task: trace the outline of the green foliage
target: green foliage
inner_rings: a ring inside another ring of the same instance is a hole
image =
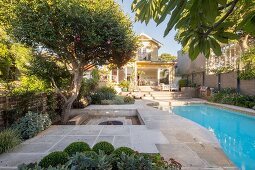
[[[215,93],[210,97],[209,101],[219,103],[228,104],[243,107],[249,108],[253,108],[255,105],[255,96],[250,96],[237,94],[235,89],[224,89]]]
[[[71,156],[77,153],[77,152],[81,152],[90,151],[90,147],[87,143],[83,142],[73,142],[64,149],[64,152],[68,153],[69,156]]]
[[[123,97],[125,96],[120,96],[116,95],[113,99],[107,99],[101,100],[101,102],[97,104],[108,105],[117,105],[130,104],[134,104],[135,101],[132,97],[128,96]]]
[[[240,76],[240,79],[247,80],[255,79],[255,46],[252,47],[246,52],[242,55],[241,59],[244,66],[244,70],[242,70],[239,76]]]
[[[73,156],[68,158],[68,155],[64,152],[54,152],[44,158],[39,164],[33,163],[27,165],[25,164],[20,165],[19,168],[21,170],[35,170],[40,169],[44,170],[45,168],[55,170],[80,169],[86,169],[93,170],[91,169],[104,170],[163,170],[180,170],[182,165],[172,159],[168,163],[158,154],[140,154],[127,147],[120,147],[111,154],[110,155],[99,149],[97,154],[95,151],[78,152]]]
[[[128,90],[130,85],[130,81],[124,80],[120,82],[119,85],[121,88],[126,88]]]
[[[13,126],[13,128],[17,130],[20,134],[23,139],[28,139],[33,137],[39,133],[40,132],[46,129],[51,125],[51,121],[48,115],[49,114],[41,114],[30,112],[28,112],[25,116],[19,119]]]
[[[0,132],[0,154],[1,154],[13,148],[20,143],[21,143],[20,135],[15,130],[11,129],[7,129]]]
[[[179,86],[180,88],[183,87],[188,87],[188,80],[186,79],[183,79],[179,80],[178,84],[179,82]]]
[[[39,162],[39,166],[40,166],[44,168],[48,168],[50,166],[54,167],[58,165],[64,165],[67,161],[68,163],[68,158],[69,158],[68,154],[66,152],[56,151],[57,152],[53,152],[46,156]]]
[[[99,153],[100,150],[104,152],[105,154],[109,155],[114,151],[114,147],[111,143],[103,141],[104,142],[100,142],[94,145],[92,149],[94,151],[97,153]]]
[[[95,104],[101,104],[101,101],[104,100],[112,100],[114,99],[116,95],[116,92],[113,88],[109,87],[105,87],[107,86],[103,87],[102,87],[98,89],[91,95],[92,103]]]
[[[176,60],[177,58],[177,57],[167,53],[164,53],[160,55],[160,60],[168,62],[172,62]]]
[[[136,154],[128,155],[124,154],[126,153],[122,153],[119,159],[118,158],[117,166],[119,170],[131,170],[135,169],[144,170],[153,170],[153,166],[152,162],[148,159],[146,159],[142,156]]]
[[[120,157],[122,154],[123,153],[127,155],[131,155],[135,153],[136,152],[132,149],[127,147],[121,147],[117,148],[115,151],[114,149],[113,155],[116,157]]]
[[[130,104],[134,104],[135,102],[134,98],[129,96],[125,96],[124,98],[124,102]]]
[[[109,93],[116,94],[117,93],[115,89],[111,87],[103,86],[105,87],[101,87],[101,88],[97,90],[97,92],[102,93]]]
[[[29,76],[33,75],[39,78],[44,81],[47,85],[48,87],[52,87],[56,86],[64,89],[68,87],[69,83],[71,80],[71,75],[63,63],[59,62],[54,55],[50,56],[45,56],[42,54],[38,54],[33,57],[33,59],[31,59],[30,63],[27,67]]]
[[[2,80],[3,82],[8,83],[17,79],[17,75],[21,73],[26,71],[25,66],[32,56],[32,52],[30,48],[28,48],[23,45],[19,43],[17,43],[11,39],[10,38],[2,27],[0,27],[0,81]]]
[[[113,160],[112,155],[108,155],[103,152],[104,151],[99,151],[99,153],[95,155],[93,154],[88,155],[85,153],[77,153],[70,159],[69,163],[71,167],[75,167],[77,169],[89,169],[106,170],[111,170],[112,168],[112,162]]]
[[[95,158],[98,156],[96,152],[91,150],[89,151],[85,151],[84,154],[86,157],[94,159]]]
[[[44,81],[41,80],[34,76],[22,76],[20,79],[19,84],[18,86],[14,88],[11,92],[11,95],[21,95],[27,93],[34,93],[45,92],[47,89],[45,84]]]
[[[51,91],[50,90],[47,94],[47,109],[46,111],[49,116],[49,118],[50,118],[52,122],[56,121],[57,117],[60,116],[61,112],[61,111],[63,100],[61,100],[61,97],[60,97],[55,93]]]
[[[218,56],[222,54],[220,44],[223,43],[227,43],[233,40],[239,40],[240,35],[247,34],[255,35],[254,29],[255,25],[255,1],[237,0],[230,1],[226,0],[192,0],[188,1],[184,0],[159,0],[155,1],[141,0],[133,0],[132,10],[136,13],[136,19],[147,24],[151,20],[155,21],[158,25],[167,20],[167,25],[164,34],[165,37],[172,29],[179,30],[176,38],[182,45],[185,48],[189,51],[189,55],[192,60],[196,59],[199,53],[203,53],[208,58],[211,52],[215,53]]]

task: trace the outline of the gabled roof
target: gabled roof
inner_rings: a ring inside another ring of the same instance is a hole
[[[164,45],[155,39],[151,37],[144,33],[141,33],[140,36],[144,36],[145,37],[149,40],[153,41],[155,43],[160,47]]]

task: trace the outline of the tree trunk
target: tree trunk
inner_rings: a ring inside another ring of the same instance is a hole
[[[83,74],[83,72],[81,68],[78,68],[73,70],[73,79],[72,86],[73,84],[71,91],[70,89],[70,94],[68,98],[66,99],[62,109],[63,109],[62,111],[61,120],[63,124],[66,124],[69,119],[70,115],[71,108],[74,101],[75,101],[79,94],[79,92],[81,85]]]

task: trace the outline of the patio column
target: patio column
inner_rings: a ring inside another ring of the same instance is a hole
[[[137,75],[138,77],[137,73],[138,69],[137,71],[137,63],[135,61],[134,66],[134,84],[136,88],[137,86]]]
[[[157,71],[157,76],[158,86],[160,83],[160,68],[158,68]]]
[[[172,76],[173,78],[171,68],[168,68],[169,73],[168,77],[169,75],[168,80],[169,78],[169,85],[172,84]]]
[[[119,84],[119,68],[117,68],[117,76],[116,83]]]

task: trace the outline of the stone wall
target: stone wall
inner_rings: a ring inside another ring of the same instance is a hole
[[[29,110],[37,112],[45,112],[47,108],[47,94],[36,94],[38,95],[30,96],[29,95],[29,99],[24,101],[23,102],[22,97],[17,96],[15,97],[0,96],[0,126],[3,126],[4,124],[4,117],[3,119],[4,112],[14,110],[23,107],[27,107]]]
[[[202,72],[198,72],[200,73],[195,73],[184,76],[182,77],[184,78],[188,78],[189,81],[196,84],[197,85],[202,85],[213,88],[218,89],[218,77],[219,75],[213,74],[215,75],[207,75]],[[221,88],[232,88],[236,89],[237,87],[237,73],[235,72],[231,72],[227,73],[222,73],[220,74],[220,84]],[[255,79],[253,80],[241,80],[240,83],[240,88],[241,94],[248,95],[255,95]],[[204,75],[204,85],[203,83],[203,73]]]

